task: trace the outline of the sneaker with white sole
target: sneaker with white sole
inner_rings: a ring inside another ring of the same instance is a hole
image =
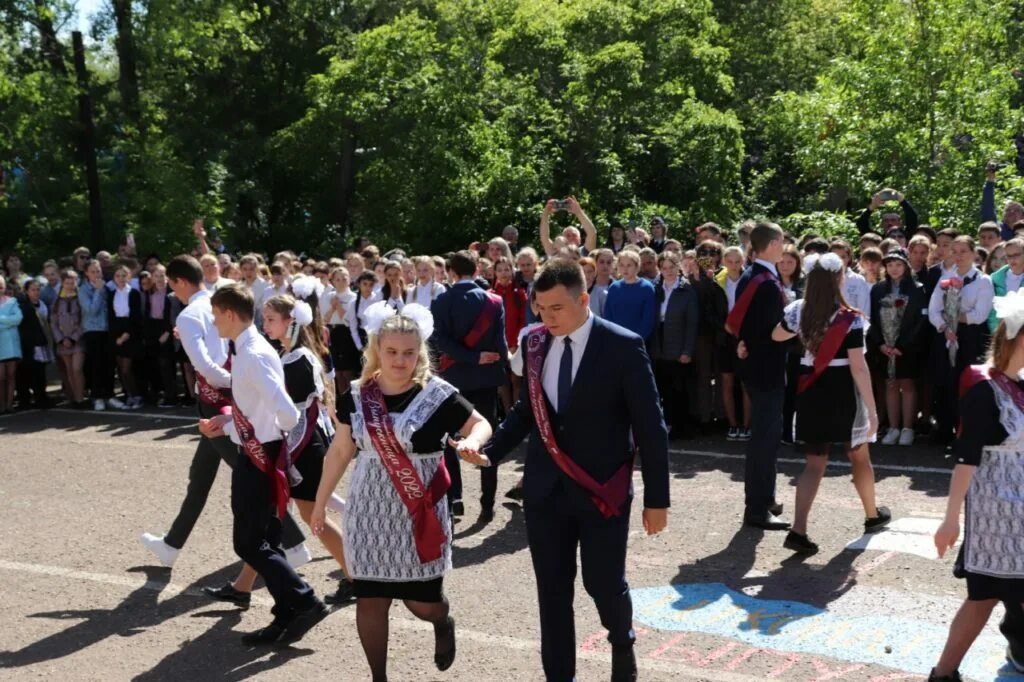
[[[93,407],[94,411],[102,411],[106,410],[106,404],[104,400],[100,399],[93,400]]]
[[[289,549],[284,549],[285,557],[289,564],[293,569],[297,569],[308,563],[312,560],[312,556],[309,550],[304,543]]]
[[[889,428],[886,433],[882,440],[882,444],[888,446],[895,445],[899,441],[901,434],[900,430],[896,428]]]
[[[915,433],[913,429],[909,428],[905,428],[900,431],[899,442],[898,440],[900,446],[908,446],[913,445],[915,438]]]
[[[143,401],[142,397],[138,396],[132,396],[128,401],[127,405],[128,409],[133,410],[140,409],[143,405]]]
[[[121,410],[127,409],[126,403],[117,398],[108,399],[107,403],[110,407]]]
[[[149,533],[143,533],[140,539],[143,545],[155,555],[162,565],[169,568],[172,567],[179,553],[179,549],[173,548],[165,542],[163,536],[159,536]]]

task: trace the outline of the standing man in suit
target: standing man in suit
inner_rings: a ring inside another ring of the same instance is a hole
[[[507,382],[506,367],[508,355],[502,299],[482,289],[474,279],[477,268],[477,258],[472,252],[463,250],[452,254],[446,265],[451,288],[434,299],[430,307],[436,324],[430,343],[439,353],[439,375],[455,387],[493,427],[496,421],[498,388]],[[445,463],[453,480],[447,494],[455,516],[464,515],[460,459],[450,447],[445,450]],[[492,518],[497,487],[497,471],[494,467],[481,469],[481,520],[488,521]]]
[[[751,245],[755,259],[739,279],[736,291],[736,303],[726,322],[726,329],[741,341],[741,357],[736,370],[751,398],[751,437],[747,445],[745,465],[745,504],[744,523],[766,530],[786,530],[790,525],[780,517],[783,508],[775,502],[778,451],[782,434],[782,411],[785,389],[786,346],[771,339],[772,331],[782,319],[786,300],[775,264],[782,258],[784,243],[782,228],[773,223],[759,221],[750,233]]]
[[[631,602],[625,568],[632,490],[633,448],[631,433],[641,454],[644,485],[643,525],[649,535],[666,528],[669,503],[667,435],[649,357],[639,336],[591,314],[582,268],[573,261],[555,258],[546,265],[534,283],[535,304],[545,326],[530,332],[521,348],[528,387],[482,453],[459,449],[466,461],[493,467],[529,434],[523,493],[528,540],[538,589],[544,674],[548,682],[567,682],[575,679],[575,640],[573,596],[578,546],[584,586],[594,601],[612,647],[612,682],[624,682],[637,679]]]

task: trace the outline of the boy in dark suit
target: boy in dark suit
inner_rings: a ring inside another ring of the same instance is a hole
[[[498,388],[507,382],[506,365],[508,355],[503,306],[500,298],[483,290],[474,279],[477,268],[477,258],[471,251],[460,251],[451,255],[446,265],[452,286],[449,290],[438,295],[430,305],[436,326],[429,342],[439,353],[439,375],[460,390],[459,391],[491,425],[495,426]],[[445,461],[452,480],[448,495],[455,517],[464,514],[460,460],[451,448],[446,448]],[[481,519],[487,521],[492,518],[497,486],[497,468],[481,469]]]
[[[523,493],[528,539],[538,588],[544,672],[547,680],[561,682],[575,679],[575,646],[573,590],[579,548],[584,587],[595,603],[612,647],[612,681],[636,680],[631,598],[624,574],[632,492],[633,449],[631,432],[642,457],[644,488],[643,524],[649,535],[665,529],[669,503],[667,435],[649,358],[639,335],[591,315],[582,270],[575,262],[556,258],[547,264],[534,283],[535,304],[545,325],[528,334],[523,349],[527,388],[483,452],[459,452],[468,461],[485,466],[496,464],[530,434],[524,478]]]

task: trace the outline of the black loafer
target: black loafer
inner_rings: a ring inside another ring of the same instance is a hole
[[[941,677],[936,674],[934,669],[932,669],[927,682],[962,682],[962,678],[958,671],[955,671],[952,675],[942,676]]]
[[[638,678],[638,670],[634,651],[632,646],[620,648],[613,648],[612,655],[612,671],[611,678],[612,682],[635,682]]]
[[[236,590],[232,585],[230,581],[219,587],[202,587],[201,590],[205,595],[215,600],[228,602],[236,605],[245,610],[249,609],[251,601],[251,593]]]
[[[462,517],[465,513],[465,509],[462,500],[454,500],[451,505],[451,512],[453,516],[458,517]]]
[[[491,507],[486,507],[482,508],[477,522],[485,524],[489,523],[493,520],[495,516],[495,512],[493,506]]]
[[[285,627],[276,620],[269,625],[257,631],[243,635],[241,639],[243,644],[250,647],[267,645],[271,645],[278,641],[285,631]]]
[[[296,614],[294,618],[287,624],[282,635],[275,643],[279,646],[287,646],[299,641],[316,625],[326,618],[333,611],[319,599],[315,599],[313,605],[307,609]]]
[[[774,531],[788,530],[790,527],[790,523],[770,512],[762,514],[745,514],[743,524],[765,530]]]
[[[892,518],[891,511],[886,507],[876,507],[877,515],[874,517],[866,519],[864,523],[865,533],[870,533],[879,531],[889,524]]]
[[[808,536],[799,534],[790,530],[784,542],[784,547],[798,554],[810,556],[817,553],[820,550],[817,544],[809,540]]]
[[[352,582],[344,578],[339,581],[338,588],[334,593],[325,597],[324,602],[330,605],[340,605],[347,604],[355,600],[354,586]]]
[[[447,671],[453,664],[455,659],[456,653],[455,624],[454,618],[449,616],[440,630],[435,632],[435,637],[439,638],[443,636],[448,636],[451,640],[451,646],[449,650],[442,653],[436,653],[434,657],[435,664],[439,671]]]

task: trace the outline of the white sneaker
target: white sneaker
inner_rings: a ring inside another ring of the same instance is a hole
[[[104,400],[100,399],[96,399],[93,403],[93,409],[96,411],[104,411],[106,408],[106,404]]]
[[[333,493],[327,504],[328,508],[339,514],[343,514],[345,510],[345,500],[335,493]]]
[[[108,406],[116,409],[123,410],[127,408],[126,404],[118,398],[112,398],[107,401]]]
[[[286,559],[292,568],[296,569],[308,563],[312,560],[312,555],[304,543],[295,547],[284,550]]]
[[[913,429],[909,428],[905,428],[901,430],[899,438],[899,446],[908,446],[913,445],[915,438],[915,433]]]
[[[143,545],[155,555],[162,565],[169,568],[172,567],[180,551],[168,545],[164,540],[163,536],[159,536],[149,533],[143,533],[140,539]]]
[[[134,396],[129,399],[127,405],[128,409],[133,410],[140,409],[143,405],[143,399],[139,396]]]
[[[882,440],[882,445],[895,445],[899,441],[901,433],[899,429],[893,428],[889,428],[886,433]]]

